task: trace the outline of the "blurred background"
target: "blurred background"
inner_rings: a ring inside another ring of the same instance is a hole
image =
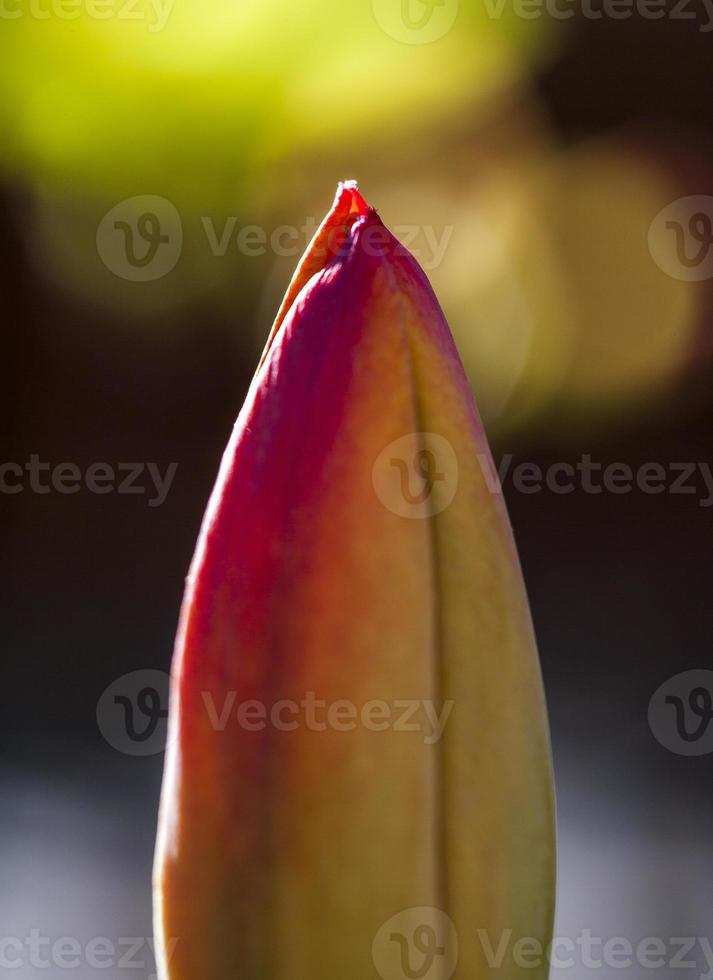
[[[713,4],[660,0],[161,0],[0,0],[0,310],[5,381],[2,385],[3,667],[0,937],[0,970],[16,977],[93,976],[85,944],[104,937],[103,976],[151,975],[150,869],[161,771],[162,701],[185,572],[224,444],[293,267],[331,201],[337,180],[350,176],[424,266],[449,319],[498,459],[532,604],[552,720],[560,819],[559,935],[663,939],[667,977],[675,968],[670,937],[710,937],[713,908],[713,747],[704,712],[685,721],[701,738],[684,740],[661,701],[673,683],[685,707],[692,687],[710,686],[713,566],[713,292]],[[598,492],[576,475],[570,493],[520,480],[524,463],[551,475],[555,464],[599,466],[623,465],[630,475]],[[151,737],[132,739],[112,692],[131,700],[148,682],[159,698],[136,717]],[[48,948],[61,937],[73,937],[85,952],[57,957]],[[686,976],[713,976],[698,942]],[[598,971],[644,978],[652,970],[636,963]],[[580,957],[560,974],[579,980],[592,972]]]

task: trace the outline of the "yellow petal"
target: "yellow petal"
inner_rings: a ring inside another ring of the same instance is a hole
[[[502,499],[487,484],[494,477],[487,445],[450,333],[424,275],[351,185],[347,183],[297,272],[225,454],[189,575],[174,663],[171,728],[156,860],[156,923],[164,976],[174,980],[333,980],[359,980],[380,973],[385,980],[488,976],[486,952],[500,943],[502,930],[548,942],[551,925],[553,883],[552,792],[545,708],[526,598]]]

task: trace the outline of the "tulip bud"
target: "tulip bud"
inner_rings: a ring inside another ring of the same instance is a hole
[[[504,978],[542,978],[548,969],[514,961],[512,944],[526,936],[546,946],[551,936],[554,875],[552,782],[546,713],[528,606],[512,536],[482,426],[447,325],[424,274],[350,182],[340,185],[335,202],[296,271],[224,455],[189,573],[173,663],[169,743],[161,804],[155,873],[156,926],[161,975],[168,980],[354,980],[491,976],[500,951]]]

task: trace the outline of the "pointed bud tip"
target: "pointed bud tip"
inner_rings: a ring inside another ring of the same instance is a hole
[[[350,215],[365,216],[373,210],[363,197],[359,190],[357,181],[352,179],[339,182],[333,208],[333,210]]]

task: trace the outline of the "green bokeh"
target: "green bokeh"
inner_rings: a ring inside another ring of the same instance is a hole
[[[513,80],[546,44],[546,16],[534,21],[516,17],[509,1],[495,17],[484,0],[459,0],[453,25],[428,44],[398,21],[399,0],[139,0],[2,0],[0,42],[0,121],[6,136],[0,145],[0,166],[50,194],[83,193],[117,197],[158,192],[185,204],[217,205],[249,201],[253,194],[276,196],[291,162],[333,156],[337,165],[365,154],[383,140],[395,144],[404,135],[456,120]],[[447,12],[451,0],[433,10],[434,26]],[[387,34],[383,22],[403,28]]]

